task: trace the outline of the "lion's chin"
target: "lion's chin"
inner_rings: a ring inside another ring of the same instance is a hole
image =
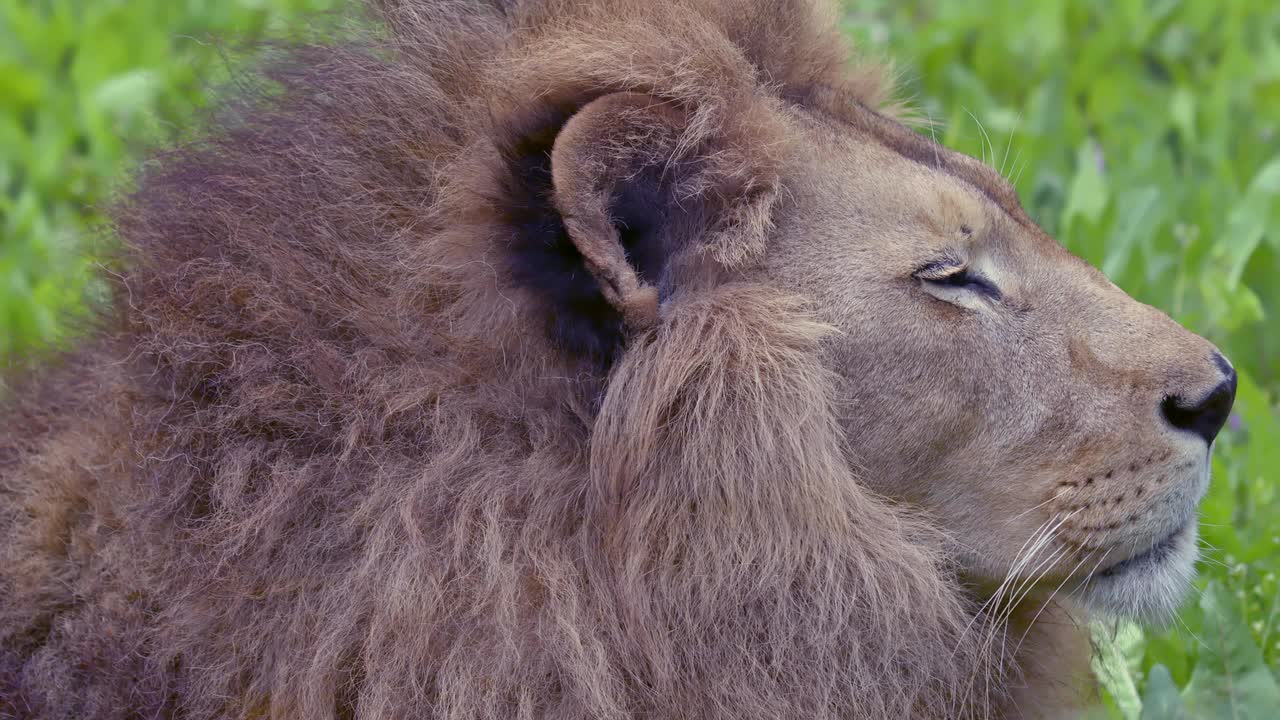
[[[1112,618],[1132,620],[1149,626],[1163,626],[1170,622],[1186,596],[1195,574],[1195,564],[1198,557],[1198,531],[1195,520],[1191,521],[1144,552],[1096,574],[1073,593],[1082,604],[1093,612]]]

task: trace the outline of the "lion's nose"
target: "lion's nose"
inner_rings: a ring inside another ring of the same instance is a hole
[[[1177,429],[1196,433],[1205,439],[1206,443],[1212,443],[1227,420],[1234,401],[1237,385],[1237,375],[1234,369],[1220,354],[1215,353],[1215,361],[1226,377],[1206,396],[1197,402],[1188,400],[1180,395],[1172,395],[1165,398],[1162,403],[1161,409],[1166,420]]]

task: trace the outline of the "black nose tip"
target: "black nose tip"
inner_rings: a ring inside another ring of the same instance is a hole
[[[1226,377],[1208,395],[1198,402],[1190,401],[1179,395],[1167,396],[1162,403],[1162,412],[1169,423],[1178,429],[1193,432],[1204,438],[1207,443],[1212,443],[1228,419],[1234,400],[1237,384],[1237,376],[1235,371],[1221,355],[1215,354],[1215,361]]]

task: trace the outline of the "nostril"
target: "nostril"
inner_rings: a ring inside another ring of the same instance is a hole
[[[1169,396],[1164,399],[1161,406],[1162,412],[1167,421],[1177,429],[1193,432],[1204,438],[1207,443],[1212,443],[1228,419],[1233,404],[1236,388],[1236,379],[1233,371],[1228,379],[1223,381],[1199,403],[1189,403],[1180,396]]]

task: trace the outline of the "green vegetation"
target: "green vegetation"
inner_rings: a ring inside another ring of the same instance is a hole
[[[1280,26],[1280,7],[1271,0],[1063,0],[983,2],[870,0],[849,5],[848,30],[863,49],[896,59],[906,95],[944,143],[988,160],[1011,176],[1034,218],[1138,298],[1164,309],[1223,348],[1242,373],[1236,416],[1218,444],[1214,482],[1203,509],[1206,552],[1199,594],[1176,627],[1159,634],[1121,626],[1099,629],[1107,717],[1273,717],[1280,705],[1276,668],[1280,660],[1280,446]],[[208,88],[228,77],[224,48],[294,29],[300,13],[333,6],[328,0],[0,0],[0,355],[25,352],[65,337],[68,317],[101,293],[93,268],[98,207],[120,188],[140,150],[177,135],[204,103]]]
[[[228,76],[227,43],[232,47],[285,32],[287,18],[301,11],[331,7],[332,0],[0,0],[0,355],[25,351],[61,338],[84,302],[102,294],[89,245],[96,236],[100,208],[121,186],[130,162],[141,150],[175,135],[204,103],[208,88]]]

